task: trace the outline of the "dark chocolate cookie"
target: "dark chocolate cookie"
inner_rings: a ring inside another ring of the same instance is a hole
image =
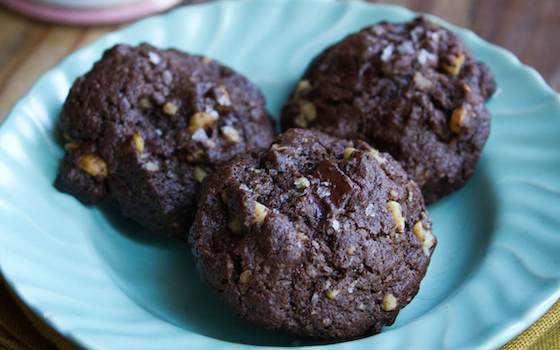
[[[282,128],[301,127],[315,128],[338,137],[364,140],[373,146],[392,155],[420,186],[427,202],[430,203],[462,186],[471,175],[490,132],[490,117],[484,103],[495,92],[496,84],[486,65],[475,60],[458,37],[448,30],[420,17],[408,23],[381,23],[351,35],[321,53],[312,63],[283,109]]]
[[[313,130],[292,129],[277,138],[269,150],[238,156],[209,176],[202,189],[196,218],[191,230],[190,241],[198,266],[211,287],[244,318],[274,330],[280,330],[299,336],[329,339],[354,338],[379,332],[383,326],[392,324],[399,311],[415,296],[428,265],[436,242],[431,232],[431,223],[419,188],[390,155],[378,152],[362,141],[344,141]]]
[[[265,110],[264,98],[258,89],[245,78],[229,68],[207,58],[190,55],[174,50],[160,50],[146,44],[135,47],[118,45],[108,50],[89,72],[76,80],[64,105],[60,122],[60,129],[66,140],[66,153],[55,185],[59,190],[70,193],[85,203],[91,204],[107,198],[115,202],[124,214],[150,229],[185,239],[194,216],[199,183],[216,165],[250,149],[269,146],[274,136],[273,122]]]

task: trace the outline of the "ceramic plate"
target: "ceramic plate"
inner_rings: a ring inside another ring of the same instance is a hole
[[[72,0],[0,0],[0,4],[10,9],[30,17],[59,24],[76,25],[80,26],[97,25],[105,25],[128,21],[166,10],[180,3],[183,0],[98,0],[94,1]]]
[[[239,349],[245,347],[280,347],[304,344],[287,336],[270,333],[239,321],[206,289],[197,276],[188,250],[180,244],[152,239],[143,230],[114,213],[101,208],[83,206],[71,196],[57,192],[52,186],[63,151],[53,136],[61,106],[75,77],[87,71],[107,47],[120,42],[135,44],[145,41],[160,47],[173,47],[214,57],[248,76],[265,91],[270,111],[277,116],[282,103],[310,60],[329,44],[362,27],[382,20],[403,21],[411,19],[415,14],[400,7],[368,4],[356,1],[306,0],[248,0],[218,2],[181,8],[165,15],[149,18],[104,37],[71,55],[41,78],[12,111],[0,130],[0,264],[3,274],[20,297],[57,330],[85,347],[95,349]],[[393,326],[385,328],[382,334],[354,341],[315,346],[309,349],[493,349],[505,343],[541,316],[560,295],[560,122],[560,99],[533,69],[523,66],[511,53],[489,44],[467,30],[444,24],[459,33],[476,57],[488,64],[496,76],[500,90],[488,105],[493,115],[491,136],[472,180],[461,190],[430,207],[439,243],[419,295],[404,309]]]

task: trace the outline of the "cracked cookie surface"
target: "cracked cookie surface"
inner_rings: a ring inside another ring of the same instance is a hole
[[[269,146],[274,134],[273,123],[265,109],[264,99],[260,91],[249,81],[229,68],[205,57],[191,55],[175,50],[161,50],[145,44],[135,47],[118,45],[108,50],[90,71],[76,80],[63,107],[59,128],[66,141],[65,153],[55,185],[59,190],[70,193],[85,203],[92,204],[108,199],[117,204],[123,213],[149,229],[185,240],[194,215],[199,184],[214,167],[235,155],[251,149]]]
[[[392,324],[398,313],[416,294],[427,267],[436,242],[431,232],[431,222],[418,186],[409,179],[399,164],[387,154],[378,152],[362,141],[344,141],[313,130],[292,129],[279,136],[268,150],[238,156],[209,175],[203,186],[199,202],[199,210],[191,230],[190,241],[198,266],[209,285],[242,317],[274,330],[280,330],[297,336],[328,339],[345,339],[359,337],[379,332],[383,326]]]
[[[487,66],[475,60],[459,38],[450,31],[421,17],[406,23],[381,23],[352,34],[327,49],[314,59],[283,109],[282,124],[284,130],[294,127],[314,128],[338,137],[363,140],[382,151],[390,153],[421,187],[426,201],[430,203],[461,187],[471,175],[490,132],[490,116],[484,104],[496,90],[496,84]]]

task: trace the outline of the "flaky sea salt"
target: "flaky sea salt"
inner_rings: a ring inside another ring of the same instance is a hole
[[[435,55],[424,49],[421,49],[419,52],[417,59],[420,64],[423,65],[430,61],[435,59]]]
[[[150,52],[152,51],[148,52],[148,57],[149,61],[155,65],[159,64],[161,61],[161,57],[157,54],[154,52]]]
[[[159,170],[159,166],[156,162],[152,161],[148,161],[144,166],[145,169],[151,172],[154,172]]]
[[[317,193],[320,198],[325,198],[330,196],[331,194],[330,189],[322,186],[318,188]]]
[[[437,44],[439,42],[440,36],[440,32],[436,32],[431,32],[428,34],[431,41],[432,41]]]
[[[414,51],[414,47],[410,41],[406,41],[400,44],[398,48],[399,53],[403,54],[404,55],[414,54],[415,50]]]
[[[340,222],[338,220],[334,219],[332,220],[331,221],[331,226],[335,231],[339,231],[340,229]]]
[[[432,88],[433,86],[432,82],[422,75],[421,73],[417,72],[416,72],[414,76],[414,82],[416,86],[422,90],[426,90]]]
[[[374,26],[372,27],[371,28],[371,32],[377,35],[381,35],[385,33],[385,29],[383,27],[379,26]]]
[[[411,36],[414,41],[417,42],[418,42],[421,36],[424,31],[425,30],[421,27],[415,27],[411,32]]]
[[[394,45],[390,44],[384,48],[380,57],[383,62],[387,62],[391,57],[394,49]]]
[[[374,205],[370,203],[366,208],[365,211],[366,216],[373,217],[375,217],[375,210]]]
[[[202,128],[198,128],[192,135],[192,140],[199,141],[203,141],[208,139],[208,137],[204,129]]]

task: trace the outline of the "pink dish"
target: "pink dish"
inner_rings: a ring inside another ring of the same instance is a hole
[[[46,21],[58,24],[91,26],[96,25],[113,24],[127,21],[135,19],[151,14],[163,11],[172,7],[182,2],[182,0],[145,0],[118,6],[85,9],[58,7],[35,2],[31,0],[0,0],[0,4],[12,10],[27,16]]]

